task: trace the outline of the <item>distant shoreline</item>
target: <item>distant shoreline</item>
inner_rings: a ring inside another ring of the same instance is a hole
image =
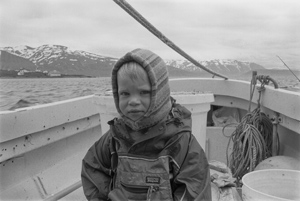
[[[69,75],[53,76],[23,76],[19,75],[21,76],[0,76],[0,79],[22,79],[26,78],[30,79],[39,78],[51,78],[49,79],[54,78],[97,78],[95,77],[90,76],[76,75]]]
[[[0,77],[0,79],[45,79],[43,78],[47,79],[50,78],[48,79],[57,78],[98,78],[96,77],[85,77],[79,76],[81,77],[77,76],[79,77],[73,76],[69,76],[61,77],[63,76],[59,77],[24,77],[26,76],[22,77],[21,76],[17,77]]]

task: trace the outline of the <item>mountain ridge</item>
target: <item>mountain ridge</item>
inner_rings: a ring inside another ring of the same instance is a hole
[[[17,71],[23,69],[31,71],[57,71],[63,74],[70,75],[79,75],[99,77],[103,77],[110,76],[111,69],[118,58],[100,55],[81,50],[70,50],[67,46],[57,45],[43,45],[36,48],[25,45],[24,46],[8,47],[0,48],[1,52],[0,69],[5,70],[13,70]],[[248,71],[266,69],[257,63],[234,60],[216,60],[204,61],[197,61],[207,68],[215,72],[226,75],[236,75],[248,72]],[[192,77],[210,75],[210,74],[186,60],[164,60],[168,67],[170,76],[175,77],[190,76]]]

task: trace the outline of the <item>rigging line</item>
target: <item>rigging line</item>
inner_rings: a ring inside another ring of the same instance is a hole
[[[217,73],[209,69],[202,65],[190,56],[175,44],[164,35],[148,21],[139,13],[128,3],[124,0],[112,0],[117,4],[130,15],[142,25],[163,42],[178,53],[195,65],[200,68],[212,74],[225,79],[225,80],[229,79],[225,76]]]
[[[298,80],[300,83],[300,80],[294,73],[285,63],[278,55],[277,56],[289,70]]]

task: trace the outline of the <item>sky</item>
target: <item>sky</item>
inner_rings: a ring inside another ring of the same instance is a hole
[[[294,0],[155,0],[126,0],[132,6],[163,34],[193,58],[200,61],[218,59],[233,59],[257,63],[267,68],[286,68],[278,58],[277,54],[291,69],[300,69],[300,0]],[[82,50],[97,54],[119,58],[127,52],[137,48],[144,48],[152,50],[164,59],[185,59],[175,52],[137,22],[112,0],[0,0],[0,47],[14,47],[24,45],[35,47],[47,44],[68,46],[70,50]]]

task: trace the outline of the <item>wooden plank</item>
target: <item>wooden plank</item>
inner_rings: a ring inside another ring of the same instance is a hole
[[[94,95],[92,95],[58,102],[30,107],[18,109],[14,111],[10,111],[0,112],[0,142],[4,142],[30,134],[41,131],[60,125],[80,119],[91,116],[98,113],[95,106],[94,101]]]
[[[0,159],[0,163],[7,160],[21,155],[31,151],[63,139],[68,138],[71,136],[84,131],[89,130],[95,127],[100,125],[100,116],[97,114],[86,118],[80,119],[75,121],[64,124],[42,131],[38,132],[11,140],[3,142],[1,142]]]
[[[101,135],[101,130],[100,125],[83,131],[80,127],[81,132],[62,139],[39,148],[25,153],[20,156],[5,161],[1,163],[0,170],[1,174],[0,197],[4,200],[41,200],[59,192],[80,180],[80,173],[82,160],[88,149]],[[35,140],[32,144],[36,144]]]

